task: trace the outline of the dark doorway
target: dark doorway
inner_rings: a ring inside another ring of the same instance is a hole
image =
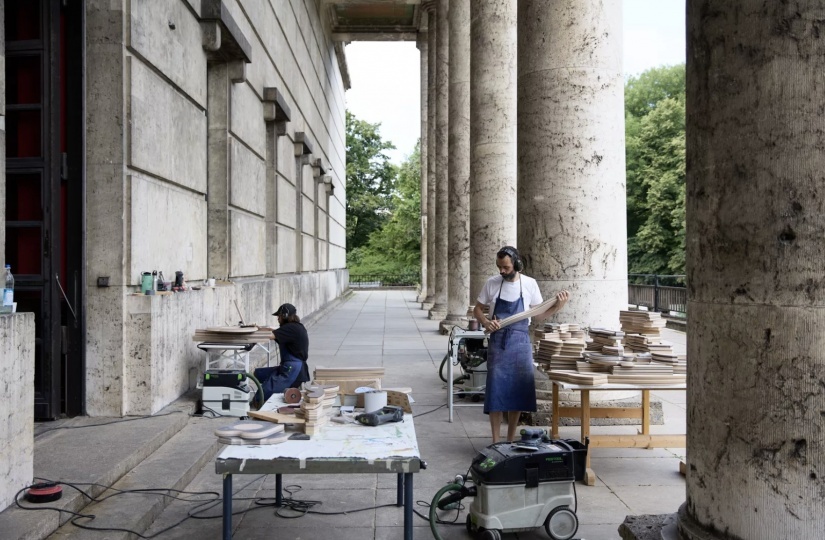
[[[35,419],[46,419],[83,414],[85,373],[84,362],[84,198],[84,47],[85,37],[84,4],[82,0],[58,2],[39,0],[23,2],[8,1],[4,4],[6,65],[6,261],[15,276],[15,297],[18,311],[34,312],[36,321],[35,362]]]

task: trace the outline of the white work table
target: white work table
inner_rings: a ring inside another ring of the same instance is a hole
[[[413,480],[411,476],[422,468],[412,415],[405,413],[403,422],[391,422],[378,426],[366,426],[358,424],[341,424],[330,421],[308,440],[289,440],[275,445],[227,445],[216,458],[216,473],[223,474],[223,538],[228,540],[231,536],[232,478],[233,474],[276,474],[276,505],[282,504],[282,474],[327,474],[394,473],[398,475],[397,505],[404,506],[404,540],[412,540]],[[281,393],[271,397],[261,410],[273,410],[283,403]]]

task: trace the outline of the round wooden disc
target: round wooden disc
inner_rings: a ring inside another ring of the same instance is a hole
[[[284,392],[284,399],[286,403],[298,403],[301,399],[301,393],[299,389],[293,388],[287,388]]]
[[[253,333],[257,331],[257,327],[237,327],[232,326],[228,327],[211,327],[206,329],[207,331],[212,332],[218,333],[237,334],[249,334]]]

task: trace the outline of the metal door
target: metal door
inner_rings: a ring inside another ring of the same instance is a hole
[[[76,347],[83,330],[81,285],[83,252],[82,231],[82,187],[82,126],[77,125],[77,111],[71,107],[78,104],[82,112],[82,96],[68,84],[67,69],[77,69],[78,49],[82,68],[82,50],[65,26],[82,23],[83,2],[56,2],[41,0],[26,2],[5,2],[6,98],[6,260],[15,276],[15,296],[18,311],[35,312],[35,418],[52,419],[64,414],[82,413],[82,347]],[[71,78],[82,88],[82,70]],[[69,42],[75,45],[69,52]]]

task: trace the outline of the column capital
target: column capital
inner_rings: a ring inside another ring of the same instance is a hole
[[[437,1],[435,0],[425,0],[421,2],[421,6],[420,7],[423,12],[427,12],[436,11],[436,7]]]

